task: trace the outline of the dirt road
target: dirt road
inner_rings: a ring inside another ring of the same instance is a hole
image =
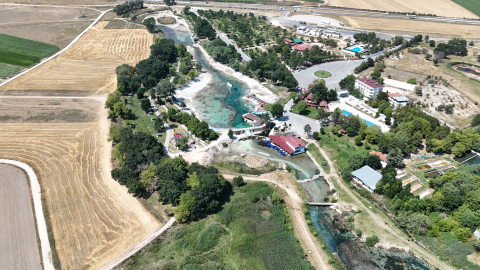
[[[314,140],[308,140],[313,143],[319,148],[320,152],[326,160],[328,164],[331,169],[329,175],[326,175],[326,177],[330,177],[331,180],[336,182],[340,187],[355,203],[359,210],[366,213],[375,222],[376,226],[384,230],[388,231],[391,236],[397,239],[399,244],[400,242],[404,246],[410,248],[417,256],[419,255],[431,265],[440,269],[453,270],[453,268],[442,262],[435,256],[428,251],[420,247],[414,243],[408,240],[404,233],[397,228],[389,225],[390,221],[388,218],[381,214],[376,214],[374,213],[360,201],[344,183],[342,179],[338,175],[335,165],[331,160],[324,149]]]
[[[18,168],[10,165],[0,164],[0,241],[0,269],[10,269],[14,270],[25,269],[42,269],[35,229],[34,214],[33,215],[28,183],[24,173]]]
[[[260,177],[242,176],[244,180],[251,181],[260,181],[272,183],[279,187],[286,192],[287,196],[283,198],[287,206],[288,211],[292,221],[296,237],[299,241],[306,254],[308,254],[307,258],[314,267],[321,270],[333,269],[332,267],[328,262],[328,258],[324,251],[320,247],[319,243],[310,231],[306,222],[302,207],[303,202],[299,195],[295,184],[287,180],[287,178],[280,175],[276,175],[276,173],[268,173],[270,174],[265,174]],[[223,174],[226,179],[233,179],[234,175]]]

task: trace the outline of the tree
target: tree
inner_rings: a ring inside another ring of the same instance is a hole
[[[362,145],[362,136],[356,136],[354,139],[355,145],[359,146]]]
[[[391,125],[391,116],[389,115],[387,115],[385,120],[385,124],[387,125]]]
[[[467,150],[465,145],[463,143],[459,142],[457,142],[453,148],[452,151],[453,154],[455,154],[455,156],[459,157],[464,155],[466,151]]]
[[[472,121],[471,124],[472,127],[475,127],[480,125],[480,114],[479,114],[475,115],[475,116]]]
[[[467,228],[457,228],[455,231],[455,235],[459,241],[463,242],[467,241],[470,236],[471,236],[472,232]]]
[[[316,140],[320,140],[320,136],[319,132],[315,131],[314,133],[313,131],[312,137]]]
[[[467,209],[460,214],[460,221],[462,225],[470,229],[472,232],[476,230],[476,229],[479,224],[479,219],[475,213],[469,209]]]
[[[299,112],[302,112],[306,110],[307,108],[307,102],[303,100],[302,100],[298,102],[297,107]]]
[[[368,246],[375,246],[379,241],[378,235],[374,234],[373,235],[366,238],[365,244]]]
[[[416,78],[411,78],[407,80],[407,83],[412,84],[416,84],[417,83]]]
[[[190,70],[188,73],[188,75],[192,80],[196,77],[197,73],[196,74],[195,70]]]
[[[202,66],[200,62],[197,62],[195,66],[195,67],[198,71],[202,70]]]
[[[377,78],[381,77],[381,74],[378,68],[376,67],[375,66],[373,73],[372,72],[371,76],[373,79],[377,79]]]
[[[231,138],[233,138],[233,133],[232,129],[229,129],[228,133],[228,137]]]
[[[283,106],[279,104],[275,103],[275,105],[274,103],[271,109],[271,113],[274,118],[278,118],[277,119],[282,117],[283,113]]]
[[[402,150],[398,149],[392,149],[389,153],[387,157],[388,162],[394,167],[395,167],[399,168],[404,167]]]
[[[422,91],[422,87],[420,86],[416,86],[415,88],[415,92],[417,96],[421,96],[423,95]]]
[[[149,186],[153,183],[155,174],[155,167],[154,167],[150,165],[141,173],[141,182],[145,188],[151,187]]]
[[[155,31],[155,19],[152,17],[148,18],[143,21],[143,23],[149,32],[152,33]]]
[[[297,96],[297,93],[293,92],[291,92],[289,96],[289,99],[294,99],[295,100]]]
[[[244,185],[244,181],[242,176],[236,176],[238,177],[234,177],[232,183],[233,181],[233,185],[239,187]]]
[[[175,86],[168,80],[164,80],[159,83],[158,83],[156,88],[155,90],[157,95],[164,97],[168,95],[172,95],[175,94]]]
[[[129,115],[129,110],[126,104],[124,103],[120,101],[120,102],[115,103],[113,107],[113,111],[114,113],[117,117],[121,117],[123,119],[127,119]]]
[[[378,170],[382,168],[381,161],[379,157],[380,156],[374,155],[369,155],[366,160],[365,163],[370,167],[375,170]]]
[[[435,47],[435,41],[434,40],[430,40],[429,45],[431,47]]]
[[[311,126],[308,124],[304,126],[304,130],[307,135],[309,135],[311,132]]]
[[[149,100],[150,99],[142,99],[141,102],[141,106],[142,110],[146,112],[147,114],[150,110],[151,112],[151,104]]]

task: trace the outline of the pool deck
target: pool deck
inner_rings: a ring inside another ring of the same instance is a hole
[[[351,97],[346,97],[348,98],[341,98],[339,99],[339,103],[333,104],[330,107],[331,112],[337,108],[347,111],[355,115],[380,127],[382,131],[383,132],[387,132],[391,129],[388,126],[383,123],[364,113],[356,109],[351,106],[346,104],[347,102],[350,103],[349,101]],[[358,100],[355,102],[363,102]]]

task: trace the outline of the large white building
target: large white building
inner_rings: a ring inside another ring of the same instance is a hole
[[[357,88],[362,95],[363,93],[363,95],[365,99],[372,98],[374,99],[378,93],[379,94],[383,89],[383,85],[377,82],[367,78],[363,77],[364,78],[359,78],[355,81],[355,85],[354,86],[356,90]]]
[[[395,108],[404,106],[408,104],[408,98],[398,93],[388,93],[389,97],[389,101],[391,105]]]

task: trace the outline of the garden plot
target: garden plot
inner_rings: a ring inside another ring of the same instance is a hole
[[[116,81],[115,68],[123,63],[134,65],[140,61],[149,57],[150,53],[150,47],[153,43],[153,35],[149,33],[144,29],[103,29],[108,22],[102,21],[93,27],[75,44],[59,56],[36,69],[9,83],[1,87],[0,90],[74,90],[98,92],[110,92],[114,90],[116,86]]]
[[[411,184],[413,182],[418,181],[418,178],[414,175],[413,175],[409,177],[408,178],[403,180],[402,183],[402,187],[406,186],[407,184]]]

